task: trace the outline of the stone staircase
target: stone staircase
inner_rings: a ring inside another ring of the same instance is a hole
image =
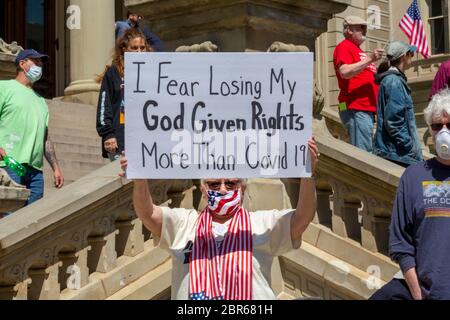
[[[132,209],[132,183],[117,176],[119,163],[111,163],[79,179],[61,190],[56,190],[53,195],[31,205],[0,221],[0,299],[104,299],[115,300],[138,299],[166,299],[170,297],[171,262],[168,254],[155,247],[148,231],[144,228]],[[390,213],[395,192],[402,170],[395,165],[340,141],[323,135],[316,130],[319,147],[322,153],[318,176],[318,208],[316,217],[304,235],[302,247],[277,258],[272,268],[272,286],[279,299],[313,298],[326,299],[366,299],[380,286],[390,280],[399,269],[385,254]],[[297,179],[285,180],[250,179],[244,204],[250,210],[291,208]],[[158,203],[164,203],[177,193],[162,187],[169,182],[155,183],[152,194],[160,198]],[[178,207],[192,208],[192,187],[176,188],[185,197]],[[78,285],[69,287],[72,280]]]
[[[132,205],[132,183],[117,176],[120,165],[101,158],[100,141],[95,129],[95,106],[55,101],[49,101],[50,117],[50,132],[67,185],[61,190],[53,189],[52,172],[45,163],[46,196],[43,200],[31,205],[0,221],[0,299],[104,299],[115,300],[138,299],[166,299],[170,297],[171,262],[167,254],[154,246],[149,233],[135,215]],[[313,129],[322,153],[317,180],[318,209],[316,217],[304,235],[302,247],[277,258],[272,268],[272,286],[279,299],[313,298],[328,299],[368,299],[377,287],[389,281],[399,268],[386,257],[388,227],[394,194],[403,169],[387,161],[331,137],[323,124],[315,121]],[[243,205],[251,210],[292,208],[298,194],[298,179],[250,179]],[[190,208],[194,205],[191,184],[175,183],[170,191],[167,180],[154,183],[155,189],[152,193],[163,203],[170,199],[179,199],[171,205]],[[76,275],[80,281],[79,288],[68,288],[69,279]],[[70,270],[78,270],[74,275]]]
[[[96,131],[96,107],[91,105],[87,105],[75,103],[70,103],[57,100],[47,100],[50,114],[49,125],[49,135],[55,146],[56,153],[65,181],[65,185],[68,185],[81,177],[109,163],[108,159],[103,159],[101,155],[101,140]],[[52,194],[55,190],[52,171],[50,165],[44,160],[45,196]]]

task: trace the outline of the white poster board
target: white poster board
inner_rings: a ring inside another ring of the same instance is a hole
[[[125,150],[129,162],[127,177],[131,179],[140,178],[159,179],[274,177],[310,177],[311,173],[307,142],[312,133],[313,59],[313,53],[125,53]]]

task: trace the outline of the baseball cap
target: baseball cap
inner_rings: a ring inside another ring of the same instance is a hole
[[[346,16],[343,23],[344,27],[348,25],[363,25],[367,26],[368,25],[367,21],[357,16]]]
[[[387,58],[392,61],[399,59],[401,57],[408,52],[412,52],[413,53],[417,51],[417,47],[412,45],[409,45],[401,41],[395,41],[390,44],[388,49],[387,52]]]
[[[48,55],[42,54],[33,49],[28,49],[23,51],[22,51],[18,54],[16,58],[15,63],[17,66],[20,62],[20,61],[31,58],[37,59],[41,59],[43,62],[47,62],[49,58]]]

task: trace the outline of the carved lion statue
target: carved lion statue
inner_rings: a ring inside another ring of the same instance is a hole
[[[301,45],[288,44],[278,41],[276,41],[269,47],[268,52],[310,52],[309,48],[305,46]]]
[[[3,39],[0,38],[0,52],[3,53],[7,54],[16,55],[25,49],[22,48],[22,47],[17,44],[18,43],[14,41],[10,44],[6,43]]]
[[[10,187],[17,188],[25,188],[25,186],[19,184],[12,180],[10,176],[8,174],[4,169],[0,168],[0,186]]]
[[[218,48],[218,46],[214,44],[210,41],[207,41],[200,44],[196,44],[189,46],[181,46],[176,49],[175,52],[217,52]]]
[[[325,98],[322,89],[318,85],[316,81],[314,81],[313,105],[313,112],[314,118],[319,119],[321,118],[321,113],[325,103]],[[309,47],[301,45],[287,44],[282,42],[276,41],[269,47],[268,52],[310,52]]]

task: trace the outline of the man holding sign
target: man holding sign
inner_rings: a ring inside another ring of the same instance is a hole
[[[194,210],[159,207],[153,204],[147,180],[134,180],[134,189],[133,200],[135,211],[147,229],[151,230],[156,245],[170,252],[172,259],[172,299],[183,300],[209,300],[214,299],[237,300],[259,300],[276,298],[271,288],[270,276],[272,263],[274,258],[289,251],[300,247],[302,235],[312,220],[316,211],[315,184],[314,178],[302,178],[300,187],[298,204],[295,210],[249,212],[241,205],[246,186],[245,179],[207,179],[202,181],[202,193],[207,201],[207,207],[199,214]],[[314,171],[318,161],[318,150],[314,140],[310,140],[308,145]],[[128,162],[126,158],[121,158],[122,169],[126,170]]]
[[[127,125],[125,129],[127,158],[121,160],[122,168],[127,170],[127,177],[134,180],[134,206],[138,216],[152,233],[156,244],[171,253],[173,263],[172,276],[172,299],[223,299],[230,300],[275,299],[270,280],[273,258],[300,246],[301,236],[313,218],[316,206],[314,172],[318,160],[318,150],[315,140],[311,139],[312,125],[313,53],[259,54],[225,53],[203,54],[155,53],[151,55],[126,54],[125,94]],[[297,210],[248,212],[242,205],[247,177],[302,177]],[[165,208],[154,205],[146,179],[193,179],[202,179],[201,192],[208,205],[200,214],[195,210]]]

